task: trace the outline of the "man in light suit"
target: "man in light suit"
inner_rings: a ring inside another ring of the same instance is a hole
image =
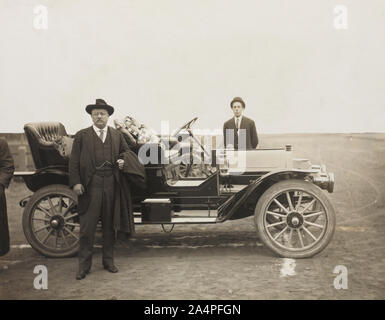
[[[128,212],[122,212],[128,209],[121,205],[122,185],[119,170],[123,169],[125,161],[120,158],[130,149],[121,133],[107,124],[109,117],[114,112],[114,108],[101,99],[97,99],[95,104],[87,105],[86,110],[91,116],[94,125],[76,133],[69,162],[69,184],[78,196],[78,211],[80,218],[79,270],[76,276],[78,280],[84,279],[90,271],[92,260],[92,253],[94,241],[94,236],[99,219],[102,219],[103,243],[103,265],[106,270],[113,273],[119,272],[114,264],[113,253],[116,231],[119,227],[121,215],[128,217]]]
[[[224,144],[225,148],[233,146],[235,150],[255,149],[258,144],[258,137],[254,121],[242,115],[245,108],[245,104],[241,97],[235,97],[230,104],[232,110],[234,114],[234,117],[224,123],[223,129],[224,139]]]

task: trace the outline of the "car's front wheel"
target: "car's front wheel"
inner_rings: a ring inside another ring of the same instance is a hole
[[[335,211],[329,199],[323,191],[317,186],[310,182],[301,180],[285,180],[275,184],[265,191],[258,201],[255,210],[254,218],[261,242],[281,257],[294,258],[305,258],[310,257],[320,252],[328,245],[332,238],[334,232],[336,221]]]

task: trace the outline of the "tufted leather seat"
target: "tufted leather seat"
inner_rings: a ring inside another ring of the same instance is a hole
[[[66,131],[64,125],[59,122],[38,122],[36,123],[29,123],[25,124],[24,129],[27,139],[29,143],[32,155],[36,168],[38,169],[50,166],[59,165],[68,165],[68,159],[63,158],[60,154],[55,147],[55,141],[63,136],[68,136]]]

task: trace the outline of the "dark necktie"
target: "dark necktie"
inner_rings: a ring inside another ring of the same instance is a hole
[[[104,131],[102,130],[100,130],[99,138],[100,138],[103,143],[104,135]]]
[[[238,116],[236,119],[236,127],[238,133],[239,126],[239,122],[240,120]]]

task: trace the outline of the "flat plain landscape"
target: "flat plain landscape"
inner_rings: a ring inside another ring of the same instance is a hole
[[[176,226],[171,234],[163,233],[161,226],[136,226],[136,236],[129,240],[118,242],[115,255],[116,263],[120,270],[116,275],[104,271],[101,264],[100,237],[99,232],[91,274],[81,281],[75,280],[77,258],[55,259],[45,258],[31,248],[26,241],[21,227],[22,209],[18,203],[22,198],[31,194],[22,182],[13,182],[6,192],[12,247],[10,253],[0,258],[0,299],[385,299],[385,134],[311,134],[261,135],[259,148],[278,147],[292,144],[295,157],[308,158],[315,164],[325,164],[328,170],[335,173],[335,191],[329,196],[337,212],[337,225],[334,237],[326,249],[312,258],[291,260],[276,257],[260,243],[254,224],[253,217],[214,225]],[[35,290],[32,284],[36,276],[33,272],[35,265],[45,265],[48,270],[48,290]],[[348,288],[337,290],[333,284],[335,278],[334,267],[344,265],[348,271]]]

